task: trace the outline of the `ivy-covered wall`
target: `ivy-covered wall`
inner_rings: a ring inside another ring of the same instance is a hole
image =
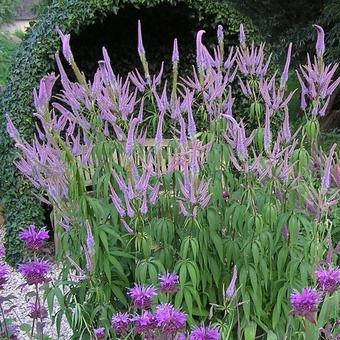
[[[35,122],[32,113],[32,91],[42,76],[54,69],[54,56],[59,48],[59,39],[56,33],[56,27],[74,36],[79,34],[88,27],[104,20],[109,16],[128,6],[136,8],[153,7],[164,3],[174,6],[183,4],[193,11],[195,19],[203,27],[213,29],[219,22],[224,25],[227,38],[234,39],[237,35],[240,22],[247,21],[242,17],[223,0],[207,1],[203,0],[67,0],[56,0],[45,11],[29,31],[17,53],[10,72],[10,80],[1,99],[0,106],[0,198],[4,207],[4,215],[6,231],[5,244],[9,261],[14,263],[20,259],[22,248],[16,232],[21,228],[32,223],[42,225],[46,220],[46,210],[35,196],[36,191],[30,184],[17,170],[13,164],[16,155],[11,141],[6,131],[5,113],[9,114],[12,120],[21,133],[27,140],[31,140],[34,133]]]

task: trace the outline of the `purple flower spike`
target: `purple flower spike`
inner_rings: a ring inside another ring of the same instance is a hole
[[[199,30],[196,37],[196,60],[198,68],[200,69],[203,67],[204,63],[204,55],[203,50],[202,37],[205,32],[204,30]]]
[[[289,238],[289,230],[287,224],[284,224],[282,228],[282,235],[285,240],[288,240]]]
[[[138,123],[138,118],[132,118],[130,122],[126,144],[125,149],[125,153],[129,156],[131,156],[134,148],[134,141],[135,129]]]
[[[240,45],[243,47],[245,44],[246,38],[243,24],[240,24],[240,28],[239,37]]]
[[[71,51],[70,44],[70,34],[64,34],[59,28],[57,31],[60,37],[62,44],[62,48],[63,54],[66,60],[70,63],[71,63],[73,59],[73,55]]]
[[[37,251],[41,250],[46,240],[49,238],[48,233],[44,227],[39,230],[37,229],[35,225],[29,225],[28,228],[20,232],[19,233],[19,238],[23,241],[25,242],[25,246],[30,250]]]
[[[301,292],[294,290],[290,298],[291,303],[292,307],[291,314],[300,316],[305,317],[311,322],[315,323],[315,319],[313,313],[318,311],[318,306],[321,301],[321,295],[314,289],[308,287],[302,289]]]
[[[179,61],[179,56],[178,45],[177,38],[175,38],[173,44],[172,63],[177,64]]]
[[[11,138],[13,138],[16,142],[19,141],[20,138],[18,130],[15,127],[13,123],[8,114],[6,114],[7,124],[6,129],[7,127],[7,131]]]
[[[111,326],[115,332],[119,335],[123,335],[127,333],[130,321],[130,317],[128,313],[122,313],[120,312],[113,315],[111,321]]]
[[[127,294],[130,296],[133,302],[134,307],[143,309],[148,307],[151,305],[153,297],[156,295],[156,289],[152,286],[143,286],[136,283],[135,283],[134,287],[129,289]]]
[[[41,260],[37,259],[30,262],[25,263],[21,264],[18,266],[18,270],[24,277],[28,285],[40,284],[46,282],[46,274],[51,270],[51,266],[48,260]]]
[[[164,110],[160,113],[158,122],[157,127],[155,138],[155,148],[157,149],[161,148],[161,146],[163,139],[163,124],[165,112],[165,110]]]
[[[145,54],[145,50],[143,44],[142,34],[141,23],[139,19],[138,21],[138,53],[140,56],[144,56]]]
[[[290,43],[288,49],[286,61],[285,66],[283,72],[281,76],[281,86],[282,86],[287,83],[288,78],[289,68],[291,59],[292,43]]]
[[[52,90],[57,79],[57,78],[54,73],[52,73],[45,76],[40,80],[39,88],[38,92],[35,88],[33,91],[34,103],[35,107],[39,113],[43,112],[46,107],[47,107],[49,102],[52,95]]]
[[[315,271],[315,275],[317,279],[317,283],[320,289],[326,292],[332,293],[339,289],[340,281],[340,269],[336,267],[329,266],[329,268],[323,268],[321,267]]]
[[[216,340],[220,339],[220,333],[218,329],[213,327],[205,327],[203,324],[195,327],[194,327],[190,335],[189,339],[192,340]]]
[[[235,286],[237,278],[237,269],[236,264],[233,269],[233,274],[230,282],[228,288],[227,288],[225,293],[226,297],[231,298],[234,296],[235,292]]]
[[[222,43],[224,38],[224,32],[223,27],[222,25],[218,25],[217,32],[217,36],[219,44],[220,43]]]
[[[318,58],[321,58],[323,55],[325,51],[325,47],[324,36],[325,36],[324,31],[322,27],[318,25],[313,25],[315,28],[317,32],[316,53]]]
[[[101,327],[99,328],[97,328],[93,330],[94,340],[104,340],[106,339],[106,335],[105,328]]]
[[[167,335],[174,335],[185,328],[186,320],[186,315],[182,311],[175,309],[172,305],[167,303],[164,303],[157,306],[155,316],[157,321],[157,325],[161,332],[165,333]]]
[[[174,293],[176,292],[178,288],[179,278],[177,274],[173,273],[167,273],[159,276],[161,277],[159,278],[160,282],[160,291],[164,293]]]
[[[87,220],[86,222],[86,231],[87,235],[86,240],[86,245],[88,250],[90,254],[94,254],[95,244],[94,240],[90,223]]]
[[[0,263],[0,289],[3,289],[8,279],[9,267],[4,263]]]
[[[326,162],[326,164],[323,177],[322,176],[321,190],[324,194],[327,192],[330,186],[330,178],[331,166],[333,157],[337,144],[333,144]]]

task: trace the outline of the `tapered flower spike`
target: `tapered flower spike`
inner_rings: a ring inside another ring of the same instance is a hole
[[[219,44],[223,42],[224,36],[224,32],[223,27],[222,25],[218,25],[217,32],[217,36]]]
[[[281,76],[281,86],[283,87],[286,83],[288,79],[289,68],[291,59],[292,45],[292,43],[290,43],[288,49],[286,61],[285,66],[283,72]]]
[[[179,56],[178,45],[177,38],[175,38],[173,43],[173,47],[172,60],[173,64],[177,64],[179,61]]]
[[[333,158],[333,155],[335,151],[337,144],[333,144],[333,145],[329,153],[329,155],[327,159],[323,177],[322,176],[321,191],[324,195],[327,192],[330,186],[331,172],[331,166]]]
[[[325,51],[325,47],[324,36],[325,36],[323,28],[320,26],[315,24],[315,25],[312,26],[316,29],[317,33],[316,51],[316,53],[318,58],[322,58],[323,55]]]
[[[240,24],[239,40],[241,47],[244,47],[245,45],[246,38],[243,24]]]
[[[142,57],[144,54],[145,56],[145,50],[143,44],[142,34],[141,23],[139,19],[138,21],[138,54]]]
[[[57,29],[57,31],[60,37],[62,44],[62,51],[64,56],[66,60],[70,63],[73,61],[73,55],[70,46],[70,34],[65,34],[59,29]]]
[[[200,70],[202,70],[204,66],[204,54],[203,50],[202,37],[205,32],[204,30],[199,30],[196,37],[196,59],[197,65]]]
[[[130,122],[127,139],[126,143],[125,150],[126,155],[131,156],[134,148],[134,141],[135,129],[138,123],[138,118],[132,118]]]
[[[237,278],[237,269],[236,264],[233,269],[233,274],[230,282],[228,288],[227,288],[225,293],[226,297],[231,298],[234,296],[235,292],[235,286]]]

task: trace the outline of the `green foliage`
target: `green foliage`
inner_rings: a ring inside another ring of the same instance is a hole
[[[28,141],[32,138],[34,130],[34,123],[32,101],[32,91],[37,85],[40,78],[49,71],[54,70],[54,55],[59,49],[59,39],[56,33],[57,27],[68,33],[78,34],[87,26],[94,23],[98,19],[102,19],[111,14],[116,12],[122,7],[129,5],[136,7],[148,7],[163,3],[169,3],[174,5],[179,1],[147,0],[59,0],[52,3],[41,16],[39,20],[29,30],[17,54],[10,73],[10,81],[1,100],[1,112],[8,112],[19,130]],[[17,231],[26,225],[31,223],[42,224],[44,220],[44,210],[34,197],[37,192],[18,172],[13,164],[15,153],[13,146],[5,130],[5,122],[3,114],[1,120],[0,147],[0,176],[1,180],[0,195],[5,207],[4,212],[5,224],[7,229],[6,238],[7,257],[14,264],[20,257],[20,244],[17,239]],[[183,3],[196,10],[198,18],[206,25],[214,26],[218,22],[224,23],[227,32],[236,32],[240,22],[245,20],[221,0],[213,2],[188,0]]]
[[[0,32],[0,85],[4,85],[6,82],[8,75],[10,64],[12,60],[14,54],[17,47],[18,43],[14,42],[11,38]]]
[[[0,25],[4,24],[5,23],[10,23],[13,19],[16,13],[16,8],[19,3],[19,0],[0,0]]]
[[[327,33],[328,55],[334,62],[338,62],[340,58],[340,5],[339,1],[335,0],[328,0],[322,12],[320,20],[322,24],[328,28]]]

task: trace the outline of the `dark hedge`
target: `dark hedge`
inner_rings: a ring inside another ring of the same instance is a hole
[[[16,154],[11,141],[6,131],[5,113],[8,113],[23,137],[30,141],[34,133],[35,122],[33,116],[32,91],[37,85],[41,77],[55,68],[54,57],[59,48],[59,39],[56,33],[56,27],[74,36],[78,36],[81,32],[115,14],[122,8],[131,7],[136,9],[152,7],[164,4],[173,6],[184,5],[194,13],[195,19],[201,26],[211,30],[220,22],[224,25],[227,37],[234,39],[237,35],[240,22],[246,20],[233,9],[224,0],[206,1],[182,0],[184,1],[167,0],[57,0],[41,14],[38,20],[30,29],[17,53],[10,72],[10,79],[1,99],[0,106],[1,111],[0,122],[0,198],[4,207],[4,215],[6,232],[5,241],[8,261],[13,264],[20,260],[22,249],[21,244],[17,237],[17,233],[20,228],[32,223],[41,226],[47,221],[46,208],[35,197],[36,190],[31,185],[17,170],[13,164]],[[134,45],[132,53],[136,53]],[[136,66],[131,64],[131,69]]]

